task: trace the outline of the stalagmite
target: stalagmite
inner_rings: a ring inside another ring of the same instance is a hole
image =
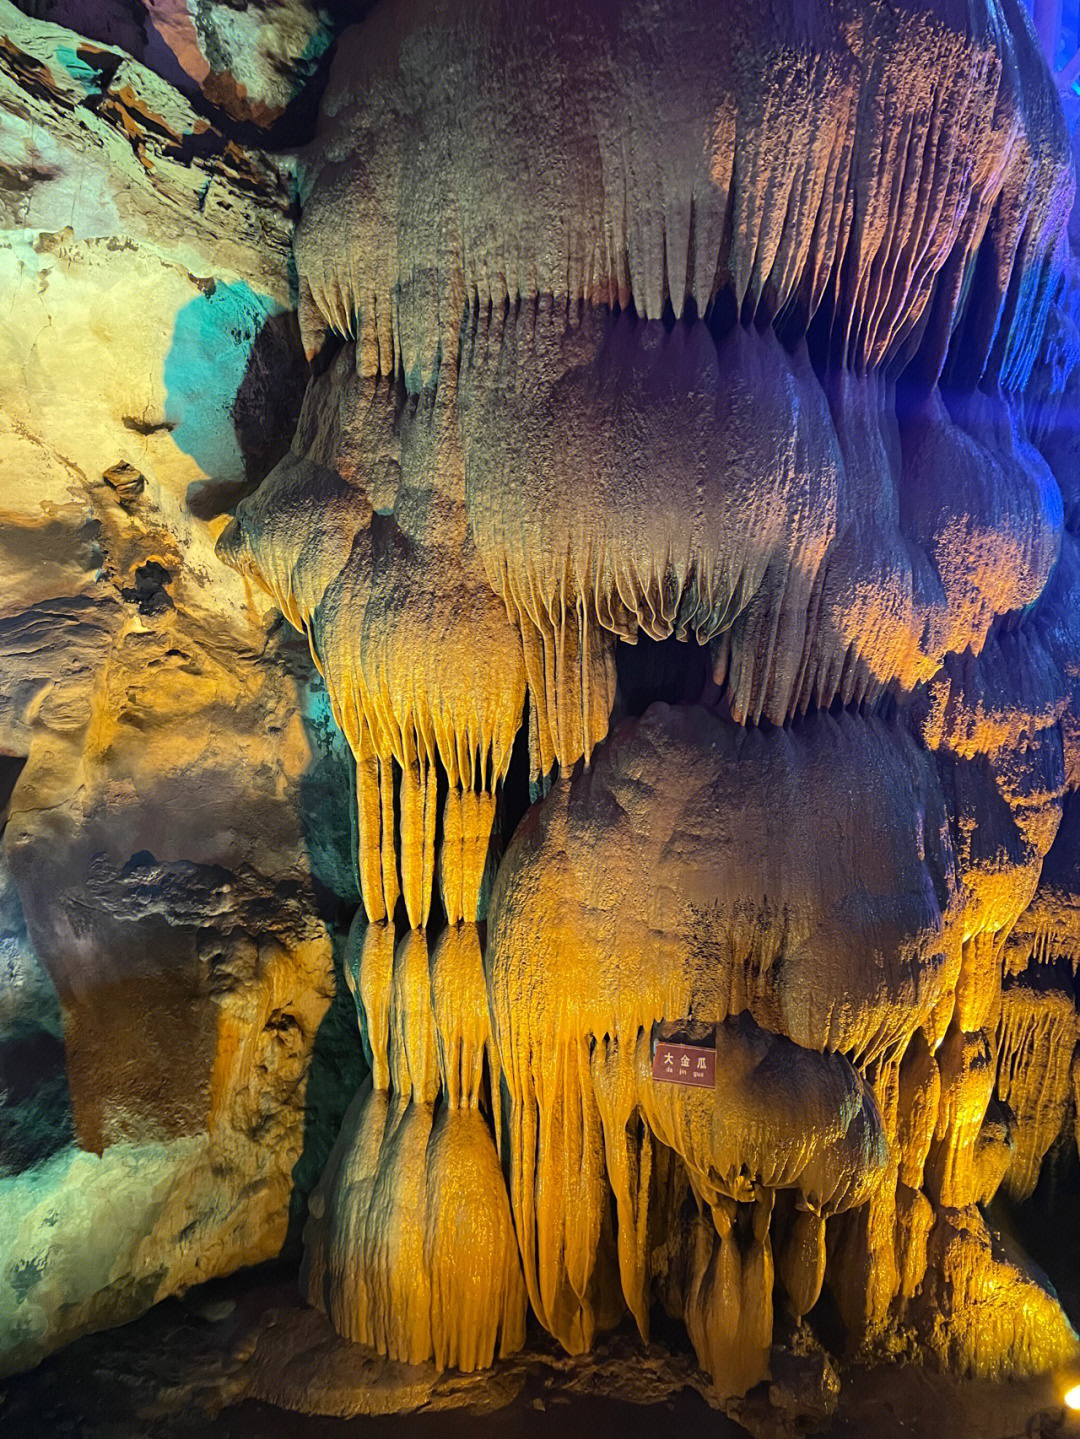
[[[684,1319],[699,1360],[713,1377],[718,1397],[741,1395],[767,1375],[773,1319],[772,1306],[773,1266],[769,1235],[771,1195],[748,1206],[737,1206],[734,1201],[720,1198],[709,1215],[699,1214],[692,1226],[686,1275]],[[749,1221],[738,1211],[749,1207]]]
[[[525,1293],[505,1186],[486,1121],[473,1108],[445,1106],[436,1118],[426,1158],[425,1245],[422,1261],[432,1285],[432,1349],[436,1365],[468,1371],[489,1366],[497,1353],[502,1357],[522,1347],[525,1339]]]
[[[930,1236],[926,1277],[914,1309],[928,1349],[944,1365],[957,1372],[993,1377],[1047,1372],[1075,1362],[1076,1336],[1053,1294],[1016,1251],[1006,1255],[990,1233],[978,1209],[940,1213]]]
[[[310,1201],[302,1282],[309,1301],[324,1308],[339,1332],[394,1359],[471,1371],[524,1343],[525,1293],[508,1200],[488,1120],[479,1109],[487,1055],[493,1091],[498,1086],[498,1068],[491,1049],[479,945],[475,926],[447,929],[431,962],[424,933],[411,929],[395,946],[392,927],[374,923],[350,941],[346,959],[372,1064],[373,1083],[354,1099],[328,1167]]]

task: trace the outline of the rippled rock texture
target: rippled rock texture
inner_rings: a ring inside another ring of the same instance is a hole
[[[215,1180],[240,1206],[199,1238],[220,1269],[279,1248],[320,1146],[300,1135],[352,1104],[308,1207],[301,1284],[341,1334],[399,1362],[474,1371],[523,1346],[530,1313],[572,1355],[631,1315],[644,1342],[659,1311],[683,1324],[717,1401],[734,1400],[768,1377],[779,1332],[821,1320],[846,1352],[902,1354],[986,1377],[1046,1372],[1078,1362],[1077,1338],[1047,1281],[995,1232],[994,1197],[1023,1201],[1076,1113],[1076,785],[1080,780],[1080,595],[1072,146],[1056,92],[1019,5],[943,0],[753,3],[382,0],[338,38],[314,138],[296,158],[252,153],[120,51],[11,14],[4,63],[23,187],[10,186],[12,275],[28,289],[11,332],[12,446],[40,476],[14,487],[13,734],[24,735],[4,841],[27,938],[57,987],[75,1140],[109,1166],[132,1144],[203,1145]],[[140,1262],[170,1288],[192,1283],[173,1185]],[[656,1046],[679,1040],[710,1054],[716,1082],[692,1089],[653,1079]],[[369,1075],[357,1091],[335,1015],[350,989]],[[132,272],[148,322],[108,296]],[[35,1343],[57,1342],[47,1309]]]

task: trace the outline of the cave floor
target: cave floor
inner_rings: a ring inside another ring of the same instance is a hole
[[[399,1366],[336,1338],[322,1316],[301,1303],[292,1271],[270,1267],[204,1286],[180,1300],[165,1300],[137,1322],[78,1340],[29,1373],[0,1382],[0,1435],[8,1439],[297,1439],[541,1439],[557,1426],[590,1439],[637,1439],[658,1434],[686,1439],[782,1439],[810,1433],[833,1439],[1043,1439],[1080,1435],[1080,1422],[1061,1408],[1061,1384],[1048,1379],[1002,1383],[955,1380],[912,1365],[852,1366],[843,1371],[839,1401],[831,1415],[820,1406],[820,1368],[796,1363],[784,1384],[763,1385],[727,1414],[710,1406],[703,1377],[673,1332],[645,1349],[631,1332],[618,1331],[585,1357],[568,1359],[541,1334],[530,1334],[529,1350],[478,1376],[436,1375],[431,1366]]]

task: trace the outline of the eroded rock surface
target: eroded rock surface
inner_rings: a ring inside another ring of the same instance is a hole
[[[356,1065],[359,1047],[335,1016],[338,903],[354,895],[341,745],[303,647],[246,605],[243,583],[223,579],[213,552],[220,510],[276,460],[296,412],[301,364],[288,282],[289,171],[219,135],[175,90],[125,52],[0,9],[1,267],[9,303],[0,341],[3,404],[0,495],[0,755],[2,1017],[0,1021],[0,1368],[23,1367],[85,1328],[125,1320],[159,1298],[214,1274],[277,1254],[295,1227],[296,1188],[314,1184],[348,1097],[325,1082]]]

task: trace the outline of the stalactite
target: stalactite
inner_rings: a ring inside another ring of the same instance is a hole
[[[511,1199],[530,1299],[537,1316],[569,1353],[581,1353],[590,1347],[598,1327],[602,1329],[618,1314],[607,1212],[607,1184],[600,1116],[591,1085],[588,1047],[584,1039],[553,1039],[531,1065],[530,1088],[519,1088],[520,1078],[506,1070],[511,1092]]]
[[[899,1152],[899,1182],[912,1191],[919,1190],[923,1182],[926,1163],[933,1139],[940,1106],[941,1077],[938,1065],[923,1032],[919,1029],[905,1051],[898,1074],[897,1117],[896,1140]]]
[[[936,1056],[941,1076],[941,1096],[937,1121],[926,1169],[927,1190],[935,1204],[960,1210],[974,1202],[976,1186],[974,1163],[976,1145],[994,1086],[994,1058],[985,1032],[967,1033],[954,1024]]]
[[[1017,1202],[1033,1193],[1043,1160],[1063,1128],[1072,1098],[1071,1074],[1080,1028],[1073,992],[1041,983],[1038,971],[1024,982],[1010,984],[1004,989],[996,1037],[997,1071],[996,1092],[1014,1116],[1013,1153],[1008,1158],[1004,1180],[1008,1193]]]
[[[394,925],[386,923],[367,923],[363,911],[358,911],[350,929],[345,958],[345,972],[356,1002],[362,1037],[371,1068],[374,1089],[388,1091],[390,1084],[390,1007],[395,941]]]
[[[646,1338],[653,1295],[683,1320],[720,1397],[740,1394],[768,1373],[774,1263],[792,1315],[801,1321],[829,1282],[853,1349],[900,1342],[981,1373],[1057,1362],[1075,1340],[1050,1298],[994,1251],[978,1211],[1002,1182],[1024,1194],[1063,1115],[1076,1018],[1063,999],[1001,983],[1049,945],[1066,954],[1064,906],[1034,897],[1078,761],[1076,558],[1068,453],[1059,480],[1026,436],[1021,389],[1042,344],[1071,184],[1067,137],[1027,31],[994,5],[899,7],[867,0],[855,26],[833,8],[747,3],[722,27],[704,0],[670,23],[651,0],[628,0],[613,21],[594,7],[523,0],[509,14],[457,0],[389,0],[342,40],[319,132],[307,154],[297,255],[303,340],[311,355],[332,329],[346,341],[312,379],[293,451],[239,508],[219,548],[305,635],[354,759],[362,904],[345,956],[373,1074],[313,1199],[305,1282],[342,1331],[399,1358],[471,1368],[522,1342],[525,1302],[568,1352],[581,1352],[628,1307]],[[710,667],[696,704],[656,704],[615,728],[617,644],[693,641]],[[652,1043],[682,1024],[714,1049],[716,1085],[686,1092],[652,1079]],[[492,880],[495,810],[526,711],[533,803]],[[1039,433],[1049,456],[1060,454],[1049,417]]]
[[[487,894],[486,878],[491,866],[491,841],[496,812],[495,795],[483,789],[457,788],[451,785],[444,801],[439,873],[440,891],[447,921],[449,925],[473,924],[484,917]]]
[[[436,817],[436,784],[434,767],[429,756],[417,746],[415,733],[407,732],[400,788],[400,863],[403,895],[410,924],[418,931],[425,926],[429,917],[434,868]]]
[[[497,1106],[500,1087],[500,1062],[491,1035],[479,932],[475,924],[448,925],[439,936],[431,961],[431,1001],[439,1049],[439,1061],[445,1102],[453,1109],[479,1107],[487,1062],[493,1104]],[[496,1120],[496,1135],[500,1127]]]
[[[374,747],[367,724],[358,731],[356,773],[358,829],[358,867],[364,904],[368,919],[373,923],[392,922],[398,891],[397,869],[395,860],[392,762],[388,756],[380,757]]]
[[[506,36],[489,32],[485,15],[454,5],[433,16],[392,5],[343,43],[334,78],[334,104],[313,155],[298,246],[300,272],[322,319],[346,334],[379,325],[379,358],[423,386],[434,383],[440,353],[451,353],[468,297],[483,311],[549,294],[566,303],[618,304],[657,320],[669,302],[678,318],[691,299],[701,314],[720,291],[760,324],[783,316],[802,328],[823,313],[834,350],[851,369],[884,368],[915,355],[936,376],[955,328],[953,370],[971,380],[1023,384],[1053,291],[1049,263],[1064,222],[1069,183],[1066,135],[1039,55],[1023,25],[1009,26],[997,8],[969,9],[959,26],[873,4],[854,30],[823,10],[808,28],[775,9],[746,6],[720,28],[703,4],[677,26],[657,27],[647,6],[631,6],[616,33],[566,6],[520,6]],[[436,24],[453,62],[454,85],[414,74],[415,60],[388,72],[376,61],[420,23]],[[478,57],[543,43],[547,63],[530,78]],[[429,188],[429,204],[398,207],[399,187],[411,157],[416,182]],[[496,116],[509,114],[526,122],[503,127],[500,147],[483,144]],[[652,63],[638,68],[618,61],[645,44]],[[337,160],[345,147],[358,157],[345,184]],[[655,150],[656,105],[662,105],[665,147]],[[697,96],[697,108],[656,97]],[[654,68],[674,78],[658,91]],[[977,262],[986,284],[969,284]],[[548,96],[564,97],[553,114]]]
[[[609,1036],[597,1042],[592,1055],[592,1078],[602,1122],[607,1175],[616,1200],[618,1257],[622,1294],[644,1341],[649,1339],[650,1244],[650,1193],[653,1175],[653,1134],[642,1116],[637,1096],[636,1041],[622,1044]]]
[[[653,1085],[649,1037],[644,1030],[638,1039],[635,1062],[639,1102],[652,1132],[682,1158],[701,1194],[719,1193],[743,1202],[763,1189],[793,1188],[812,1212],[830,1214],[856,1205],[876,1187],[888,1154],[877,1107],[853,1070],[840,1055],[817,1055],[762,1030],[745,1014],[716,1027],[717,1089],[682,1094],[675,1086]]]
[[[961,1031],[972,1034],[996,1023],[1001,991],[1001,960],[995,930],[987,930],[977,934],[963,944],[960,972],[957,981],[953,1024]]]
[[[569,769],[580,756],[587,758],[607,733],[615,693],[614,638],[590,618],[584,605],[579,602],[575,607],[538,616],[521,607],[516,610],[522,634],[524,662],[530,697],[530,721],[536,728],[533,780],[550,772],[556,763]]]
[[[796,1212],[783,1246],[777,1256],[777,1273],[787,1294],[791,1311],[797,1319],[811,1311],[819,1298],[824,1280],[826,1259],[825,1224],[823,1217],[809,1210]]]
[[[1012,1112],[996,1098],[992,1098],[980,1128],[973,1159],[973,1202],[982,1205],[989,1204],[998,1192],[1013,1161],[1016,1147],[1014,1122]]]
[[[769,1233],[772,1195],[766,1194],[749,1206],[738,1206],[733,1200],[721,1198],[707,1215],[700,1213],[692,1228],[688,1272],[685,1282],[684,1318],[701,1365],[712,1375],[718,1397],[741,1395],[767,1375],[773,1323],[772,1301],[773,1265]],[[738,1211],[749,1208],[749,1221]]]
[[[925,1277],[927,1266],[928,1240],[935,1216],[932,1204],[923,1191],[899,1183],[896,1192],[896,1235],[895,1248],[899,1282],[898,1289],[902,1311],[918,1291]]]
[[[830,1240],[827,1267],[838,1309],[852,1348],[857,1350],[861,1344],[870,1345],[884,1333],[900,1284],[896,1252],[897,1188],[894,1162],[865,1206],[841,1217],[835,1240]]]
[[[366,912],[372,922],[392,921],[400,891],[412,926],[421,929],[429,918],[435,873],[436,793],[440,768],[463,799],[470,849],[458,862],[474,866],[497,789],[504,778],[524,709],[525,669],[521,640],[500,599],[489,590],[468,533],[462,453],[455,408],[456,385],[449,373],[437,391],[398,404],[400,393],[381,376],[366,374],[363,352],[351,343],[328,371],[312,380],[292,452],[244,506],[218,545],[222,557],[259,580],[294,625],[305,633],[326,684],[333,712],[356,758],[358,867]],[[602,720],[592,720],[593,743],[605,733],[610,698]],[[487,795],[476,810],[466,795]],[[482,652],[486,662],[478,671],[473,660]]]
[[[847,1341],[852,1350],[871,1344],[883,1335],[902,1282],[897,1257],[899,1155],[897,1141],[901,1089],[900,1062],[891,1057],[868,1068],[865,1082],[879,1105],[887,1155],[880,1180],[865,1204],[843,1215],[831,1233],[827,1263],[833,1292],[847,1332]]]
[[[390,1001],[390,1043],[389,1047],[391,1087],[395,1093],[425,1104],[434,1103],[439,1087],[437,1040],[432,1005],[427,940],[422,930],[410,930],[399,942],[394,953]]]

